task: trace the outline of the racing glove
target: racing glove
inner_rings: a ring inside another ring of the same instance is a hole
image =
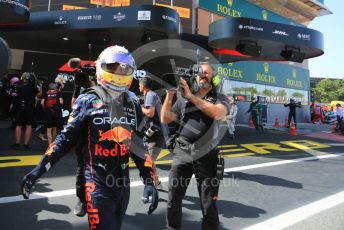
[[[154,186],[155,185],[146,185],[144,189],[143,194],[142,200],[145,204],[149,202],[150,195],[152,199],[152,203],[149,207],[148,214],[152,214],[157,207],[158,205],[159,196],[158,198],[158,192]]]
[[[33,170],[26,175],[24,177],[21,184],[21,192],[24,198],[25,199],[29,199],[29,197],[31,189],[40,176],[44,173],[44,170],[40,169],[40,167],[35,167]]]

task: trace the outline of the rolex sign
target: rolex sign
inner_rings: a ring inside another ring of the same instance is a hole
[[[31,0],[0,0],[0,25],[5,25],[20,24],[28,22],[30,14]]]

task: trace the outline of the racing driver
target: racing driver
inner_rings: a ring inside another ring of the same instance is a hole
[[[130,156],[136,164],[145,185],[142,200],[146,204],[152,197],[152,203],[149,207],[148,214],[152,213],[158,206],[158,192],[154,186],[152,176],[152,162],[142,141],[143,133],[140,129],[140,124],[143,117],[139,104],[127,95],[128,89],[132,81],[136,66],[133,58],[126,48],[119,46],[112,46],[105,49],[100,55],[97,61],[96,67],[98,86],[91,87],[85,94],[81,94],[77,99],[70,116],[67,125],[48,148],[42,157],[40,163],[29,173],[25,176],[21,185],[23,197],[28,200],[31,188],[37,180],[63,157],[75,143],[81,134],[86,144],[84,153],[85,165],[85,187],[86,207],[88,215],[89,228],[107,230],[120,229],[122,221],[128,205],[130,192],[128,160]]]

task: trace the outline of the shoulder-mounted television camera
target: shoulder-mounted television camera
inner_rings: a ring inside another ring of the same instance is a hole
[[[163,85],[165,86],[167,90],[179,90],[180,86],[180,79],[183,78],[187,83],[192,93],[196,93],[199,89],[199,87],[196,81],[196,76],[203,73],[203,71],[201,65],[197,64],[198,65],[194,65],[189,68],[183,68],[179,67],[175,68],[174,73],[167,73],[163,75],[162,76]]]
[[[80,58],[71,58],[68,62],[68,66],[71,68],[76,69],[74,72],[74,81],[76,86],[86,87],[90,80],[91,81],[96,81],[96,67],[90,63],[89,63],[82,65]]]

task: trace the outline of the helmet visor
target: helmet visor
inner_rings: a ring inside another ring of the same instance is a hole
[[[102,64],[101,67],[104,71],[110,73],[120,75],[132,75],[134,71],[134,67],[127,64],[128,63],[123,63],[115,62],[117,63]]]

